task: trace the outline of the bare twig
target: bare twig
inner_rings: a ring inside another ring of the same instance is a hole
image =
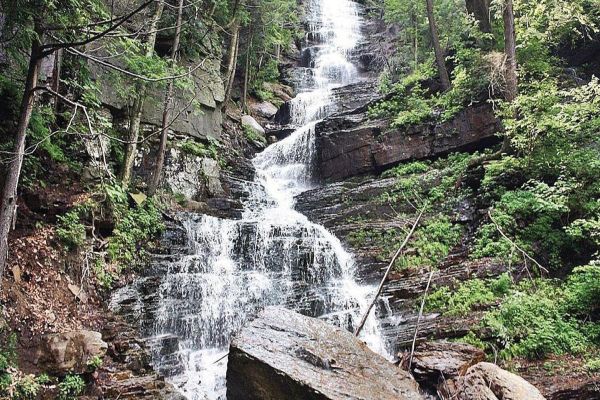
[[[412,343],[410,356],[409,360],[408,369],[410,371],[412,363],[418,333],[420,321],[422,317],[423,312],[425,303],[430,285],[434,272],[433,267],[430,272],[428,280],[420,307],[420,309],[415,327],[415,331]]]
[[[420,220],[423,214],[424,210],[422,209],[413,224],[411,229],[398,249],[392,258],[380,283],[376,293],[372,301],[363,316],[361,320],[354,333],[356,337],[359,335],[373,307],[381,293],[383,289],[384,284],[388,277],[395,262],[402,252],[419,223]]]

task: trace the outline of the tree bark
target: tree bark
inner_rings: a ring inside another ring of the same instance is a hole
[[[16,132],[13,158],[8,168],[3,190],[0,217],[0,283],[1,283],[8,255],[8,237],[12,224],[16,209],[17,197],[17,191],[24,155],[27,129],[34,108],[36,95],[34,89],[37,85],[41,59],[41,44],[38,38],[42,36],[39,31],[32,43],[29,65],[23,95],[20,111],[20,117]]]
[[[164,101],[161,130],[161,136],[154,173],[149,188],[149,195],[153,197],[159,185],[164,164],[166,149],[168,138],[168,131],[167,127],[169,122],[170,108],[173,100],[174,84],[174,80],[169,81],[169,82]],[[175,36],[171,51],[171,62],[173,66],[176,65],[179,48],[183,11],[184,0],[179,0]]]
[[[226,74],[226,84],[224,100],[222,107],[224,110],[231,98],[231,94],[234,80],[237,63],[237,59],[239,46],[239,35],[240,27],[237,15],[232,22],[232,36],[230,44],[228,64]]]
[[[147,89],[147,84],[140,83],[131,109],[129,129],[128,142],[126,150],[125,159],[122,174],[122,184],[127,187],[130,183],[135,159],[137,155],[137,144],[139,137],[140,126],[144,102]],[[164,0],[157,0],[157,4],[149,29],[149,33],[146,42],[146,57],[150,58],[153,54],[157,35],[157,28],[164,9]]]
[[[443,90],[445,91],[449,89],[451,85],[448,73],[446,68],[445,61],[445,56],[440,44],[439,36],[435,20],[433,6],[433,0],[426,0],[428,20],[433,44],[438,73],[439,74]]]

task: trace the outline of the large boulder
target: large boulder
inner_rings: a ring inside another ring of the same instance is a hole
[[[409,399],[414,400],[423,399],[414,380],[409,374],[368,349],[366,345],[349,332],[315,319],[279,307],[268,307],[253,321],[247,324],[233,340],[230,348],[227,375],[227,400],[280,399],[324,400],[329,399],[396,400]]]
[[[102,339],[101,333],[93,331],[83,330],[78,330],[64,333],[50,334],[41,337],[34,356],[34,364],[41,370],[59,375],[69,373],[84,373],[88,368],[87,363],[94,357],[103,357],[107,350],[107,344]]]
[[[494,364],[485,362],[481,362],[467,369],[465,375],[453,381],[448,381],[445,390],[447,397],[458,400],[545,400],[545,398],[538,389],[522,378],[501,368]]]

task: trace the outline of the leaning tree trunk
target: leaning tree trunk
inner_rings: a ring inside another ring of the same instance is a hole
[[[450,81],[448,73],[446,68],[445,61],[445,56],[440,44],[439,36],[434,16],[433,5],[433,0],[426,0],[428,20],[433,44],[438,73],[439,74],[443,90],[445,91],[450,88]]]
[[[247,47],[245,64],[244,79],[242,99],[242,106],[241,108],[243,113],[246,112],[249,80],[249,77],[251,65],[250,56],[252,48],[252,41],[253,27],[251,22],[250,24],[249,39],[249,43]]]
[[[506,68],[506,100],[511,102],[518,96],[518,90],[517,86],[518,82],[517,75],[516,46],[516,37],[514,19],[513,3],[512,0],[506,0],[506,2],[503,13],[505,44]]]
[[[174,80],[170,80],[168,86],[165,97],[162,117],[161,136],[158,153],[153,176],[149,188],[149,195],[153,196],[158,188],[160,181],[164,164],[168,135],[168,127],[170,112],[170,108],[173,100],[174,84]],[[171,62],[173,66],[176,64],[179,47],[181,30],[184,0],[179,0],[175,36],[171,51]]]
[[[232,36],[230,44],[228,64],[226,74],[226,84],[224,100],[222,107],[224,110],[227,106],[227,105],[231,98],[231,93],[235,76],[237,60],[239,45],[239,38],[240,26],[237,15],[232,22]]]
[[[17,191],[24,155],[27,130],[34,106],[35,102],[35,88],[37,84],[41,60],[39,39],[34,38],[32,45],[28,71],[26,79],[20,111],[20,117],[16,132],[13,158],[9,165],[4,185],[2,199],[0,215],[0,283],[1,283],[8,254],[8,237],[16,211],[17,195]]]
[[[137,145],[139,134],[144,101],[147,89],[146,84],[140,83],[137,87],[137,92],[131,108],[128,139],[122,175],[122,181],[124,186],[129,186],[135,159],[137,155]],[[149,28],[149,32],[146,43],[146,51],[145,56],[149,58],[154,54],[154,48],[156,41],[158,24],[162,15],[164,8],[164,0],[157,0],[157,5]]]

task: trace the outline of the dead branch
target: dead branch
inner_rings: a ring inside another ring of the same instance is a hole
[[[420,307],[420,309],[415,327],[415,331],[412,343],[411,350],[408,367],[408,371],[410,371],[412,363],[415,347],[416,341],[418,334],[419,327],[420,321],[422,317],[423,312],[425,303],[430,285],[434,272],[433,267],[430,272],[428,280]]]
[[[354,333],[356,337],[359,335],[373,307],[381,293],[383,289],[384,284],[388,277],[395,262],[402,252],[419,223],[420,220],[424,212],[422,208],[411,228],[411,229],[398,249],[392,258],[380,283],[376,293],[372,301],[363,316],[361,320]]]

